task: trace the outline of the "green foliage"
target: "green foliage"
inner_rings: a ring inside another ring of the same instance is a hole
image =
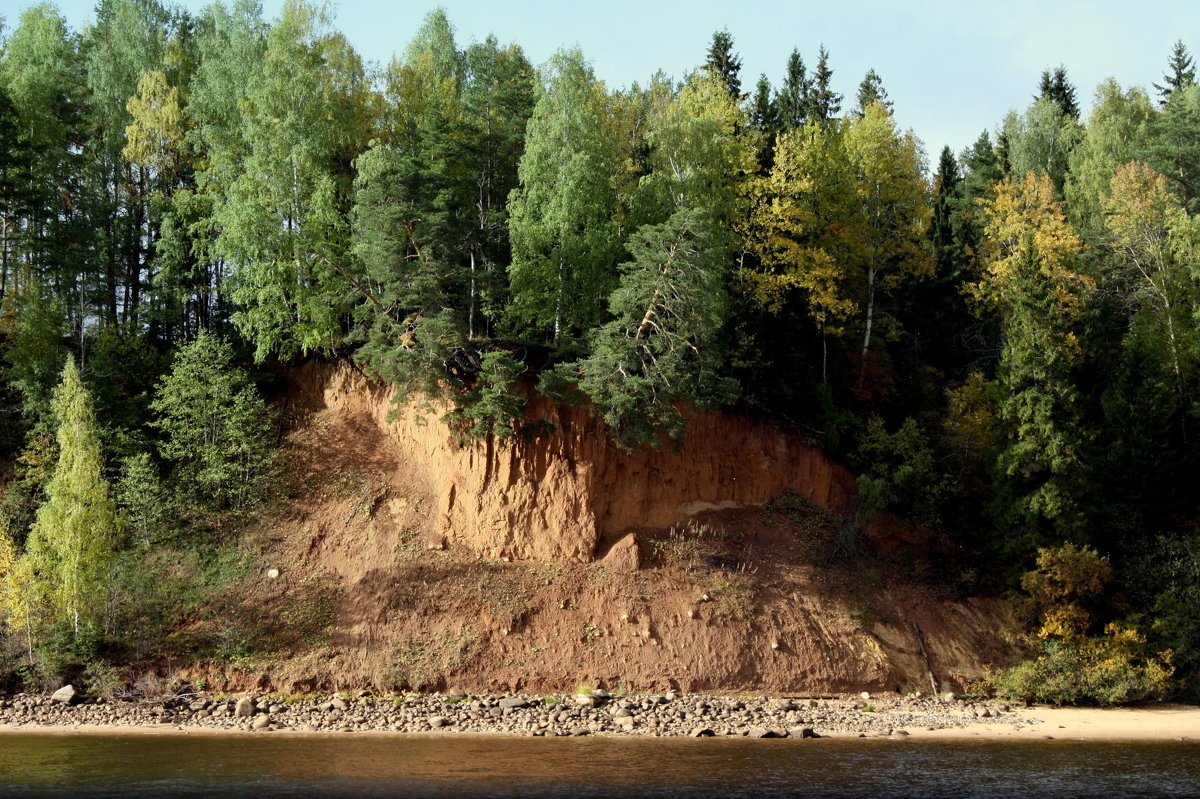
[[[29,285],[13,300],[6,299],[4,310],[13,314],[15,329],[11,345],[3,352],[8,365],[4,376],[21,395],[23,415],[34,428],[44,432],[53,431],[55,422],[52,411],[52,393],[66,357],[64,342],[64,311],[60,303],[38,282]]]
[[[1173,690],[1172,651],[1154,649],[1135,628],[1118,623],[1107,624],[1102,634],[1088,634],[1091,617],[1088,604],[1101,593],[1112,572],[1109,563],[1094,550],[1069,544],[1038,550],[1037,568],[1026,573],[1021,582],[1040,621],[1040,627],[1029,641],[1035,656],[1016,666],[990,675],[989,687],[998,694],[1015,700],[1032,700],[1063,704],[1117,704],[1163,698]]]
[[[171,491],[161,478],[158,467],[149,454],[143,452],[122,460],[119,477],[115,487],[114,495],[118,506],[122,512],[131,538],[141,549],[146,550],[170,538],[178,510]]]
[[[526,400],[514,391],[517,381],[526,367],[508,352],[496,351],[483,354],[481,367],[474,385],[456,398],[456,408],[443,417],[443,421],[459,432],[462,439],[480,440],[493,436],[502,442],[510,438],[521,429],[525,416]]]
[[[610,297],[610,309],[616,318],[596,332],[590,355],[577,363],[579,387],[592,400],[619,447],[629,449],[648,444],[656,448],[666,440],[680,441],[685,427],[680,402],[704,403],[726,401],[735,388],[721,373],[717,339],[727,308],[722,286],[721,244],[711,223],[700,212],[681,210],[663,225],[644,225],[628,243],[633,260],[622,265],[621,287]]]
[[[914,419],[908,417],[895,433],[888,434],[884,421],[878,416],[868,421],[859,441],[857,458],[862,468],[858,481],[860,493],[868,509],[874,511],[893,509],[917,522],[934,527],[940,523],[941,504],[950,487],[947,475],[941,474],[929,439]]]
[[[150,424],[164,435],[158,451],[172,466],[171,481],[187,504],[216,511],[245,511],[267,499],[277,477],[278,461],[274,446],[275,428],[272,416],[264,406],[244,370],[234,366],[232,346],[225,340],[206,332],[191,343],[177,349],[170,372],[160,381],[151,407],[156,417]]]
[[[598,133],[606,128],[608,97],[577,49],[556,53],[544,69],[543,84],[527,130],[527,146],[519,168],[520,184],[509,199],[512,263],[509,268],[512,296],[508,314],[513,328],[535,335],[548,333],[552,341],[575,338],[589,331],[602,317],[602,300],[611,292],[619,245],[612,217],[615,203],[613,180],[618,171],[615,141]]]
[[[1035,658],[991,676],[987,687],[996,694],[1012,700],[1045,702],[1060,705],[1098,704],[1114,705],[1166,698],[1174,689],[1170,653],[1147,653],[1144,639],[1133,630],[1122,629],[1114,625],[1105,635],[1073,641],[1047,641]]]
[[[39,606],[45,610],[48,619],[68,626],[75,638],[99,622],[112,556],[121,536],[119,519],[103,474],[100,443],[90,395],[84,387],[74,360],[69,358],[53,400],[53,409],[58,422],[56,436],[59,452],[54,472],[46,487],[46,502],[39,508],[27,542],[23,558],[33,579]]]

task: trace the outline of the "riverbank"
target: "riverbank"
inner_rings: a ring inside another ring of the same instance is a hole
[[[1104,709],[1022,708],[999,702],[898,695],[807,699],[740,698],[669,694],[613,697],[598,691],[587,695],[531,696],[417,695],[298,698],[275,695],[235,697],[188,695],[156,701],[88,701],[76,704],[25,693],[0,700],[0,732],[95,733],[280,733],[284,734],[371,733],[519,735],[541,737],[603,735],[666,737],[843,738],[925,738],[1143,740],[1200,740],[1200,707],[1171,705]]]

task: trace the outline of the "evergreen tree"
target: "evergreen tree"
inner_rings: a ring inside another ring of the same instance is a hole
[[[156,417],[150,424],[164,435],[158,449],[163,458],[173,465],[172,478],[186,507],[241,511],[264,501],[275,477],[274,424],[245,372],[233,364],[233,351],[228,342],[209,333],[202,333],[196,340],[177,349],[170,372],[159,384],[151,408]]]
[[[710,74],[721,79],[724,83],[730,96],[736,103],[741,101],[741,84],[740,79],[741,59],[733,52],[733,39],[728,30],[714,32],[707,55],[705,67]]]
[[[1079,109],[1076,98],[1076,90],[1068,81],[1065,68],[1061,65],[1053,71],[1043,70],[1039,85],[1039,93],[1035,96],[1034,100],[1048,100],[1057,104],[1063,115],[1078,121],[1079,117]]]
[[[1173,46],[1172,52],[1168,64],[1169,72],[1165,74],[1163,84],[1153,83],[1154,88],[1160,93],[1160,105],[1165,106],[1175,91],[1194,84],[1196,79],[1195,63],[1182,40],[1177,40]]]
[[[46,489],[47,501],[38,511],[28,538],[25,555],[51,618],[68,624],[77,638],[83,627],[93,625],[101,615],[111,560],[119,539],[118,515],[103,474],[103,457],[90,395],[84,386],[74,360],[69,358],[54,397],[54,410],[58,425],[56,436],[59,448],[57,465]]]
[[[777,98],[773,98],[770,83],[768,77],[764,74],[759,77],[751,103],[750,117],[752,126],[764,134],[770,134],[778,129],[780,122],[780,112]]]
[[[785,72],[784,82],[775,100],[781,132],[804,127],[809,111],[808,104],[812,90],[812,83],[806,73],[806,68],[799,51],[794,49],[789,56]]]
[[[811,81],[806,106],[806,117],[822,124],[827,124],[839,115],[841,108],[842,96],[832,91],[831,82],[833,71],[829,65],[829,55],[823,44],[819,51],[818,62]]]
[[[963,246],[957,233],[957,220],[961,198],[960,192],[961,180],[958,169],[958,164],[951,149],[946,145],[940,154],[937,172],[935,176],[935,197],[930,234],[934,247],[939,273],[943,274],[957,270],[963,259]]]
[[[858,89],[856,112],[859,116],[865,115],[865,110],[870,103],[875,102],[881,104],[890,114],[893,109],[893,105],[889,99],[886,91],[883,87],[881,78],[872,67],[865,76]]]

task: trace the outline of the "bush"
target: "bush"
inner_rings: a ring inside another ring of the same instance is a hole
[[[1088,704],[1113,705],[1164,698],[1173,690],[1171,652],[1147,653],[1145,639],[1134,630],[1110,624],[1102,636],[1046,641],[1037,657],[1005,670],[991,673],[985,684],[991,692],[1014,701],[1035,701],[1056,704]]]

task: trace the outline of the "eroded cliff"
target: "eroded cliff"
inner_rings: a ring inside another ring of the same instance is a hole
[[[530,442],[457,444],[438,418],[405,406],[392,415],[391,393],[345,363],[316,363],[293,368],[288,375],[289,458],[295,467],[292,497],[265,526],[261,571],[247,586],[245,598],[275,653],[269,662],[241,664],[243,670],[211,669],[205,676],[213,685],[258,682],[291,691],[362,685],[540,691],[569,690],[581,684],[618,689],[792,693],[940,688],[958,685],[990,662],[1006,662],[1015,654],[1000,634],[1011,623],[1004,603],[992,599],[942,600],[877,557],[844,559],[832,567],[825,558],[854,497],[854,476],[810,444],[764,424],[713,412],[694,413],[683,451],[625,454],[614,448],[588,413],[536,401],[532,410],[555,425],[554,433]]]

